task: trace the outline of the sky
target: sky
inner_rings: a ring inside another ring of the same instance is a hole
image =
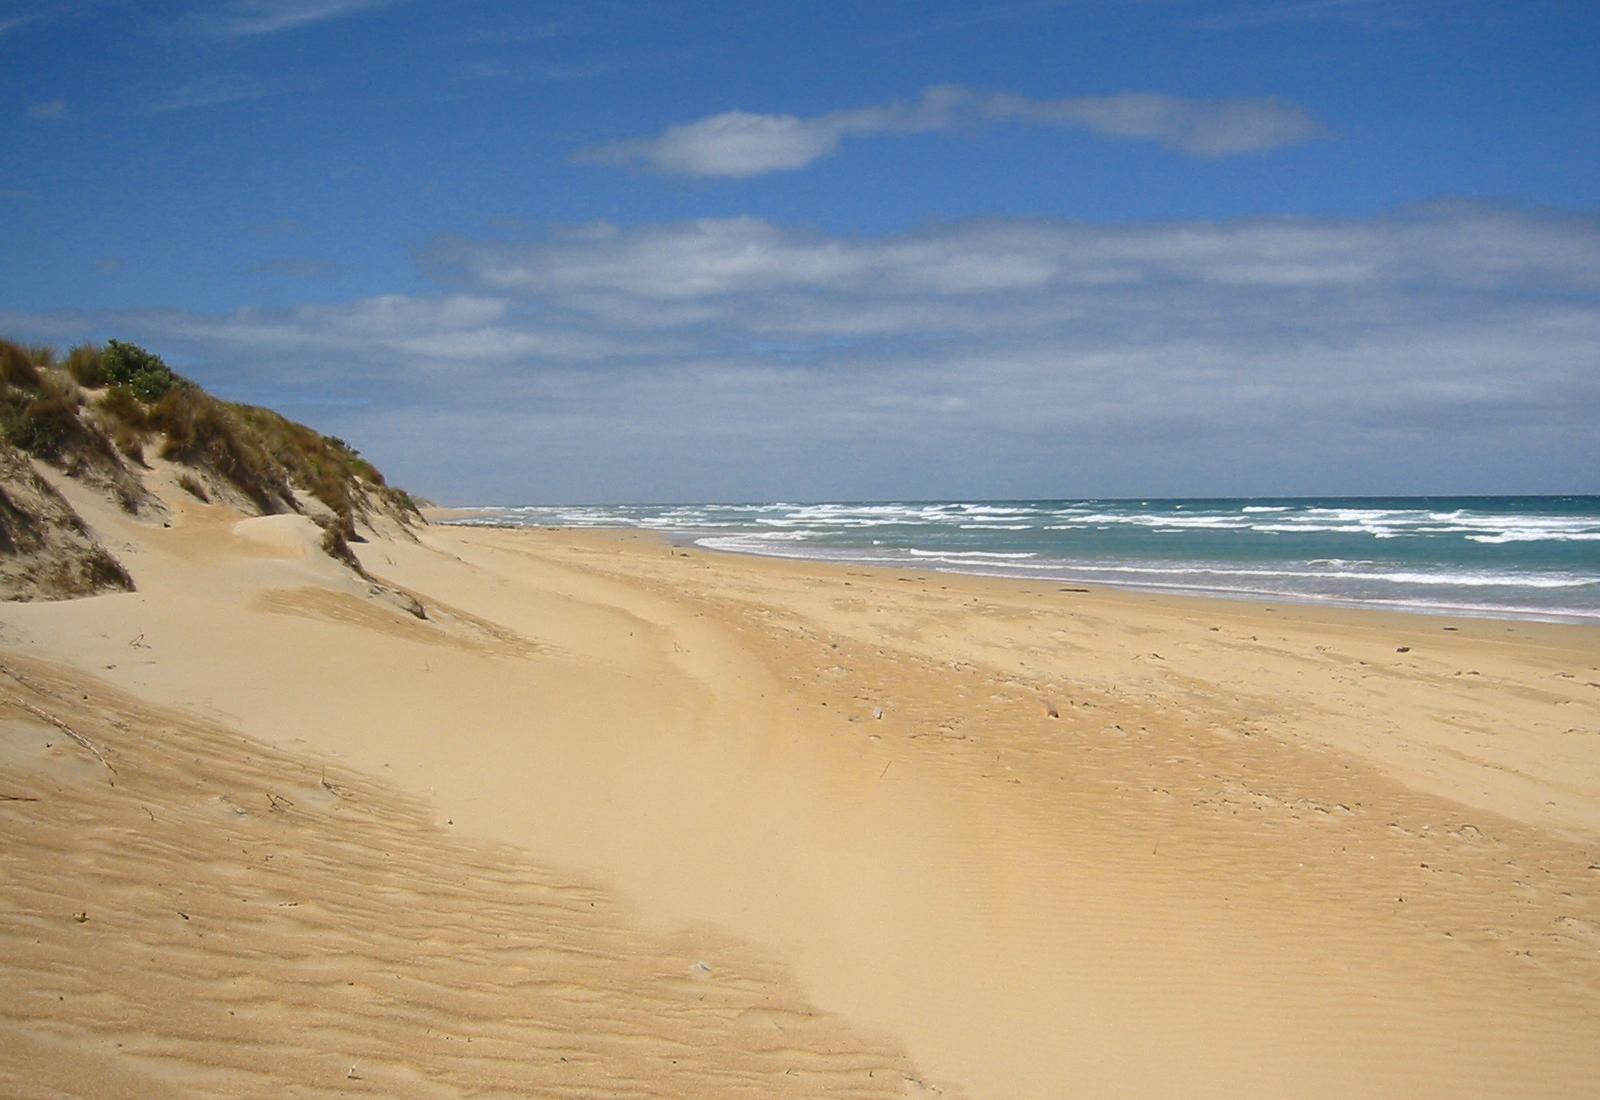
[[[466,0],[223,0],[211,2],[0,2],[0,335],[61,346],[114,337],[143,344],[223,398],[267,405],[354,443],[397,483],[445,504],[1600,492],[1600,3],[1584,0],[918,0],[663,3]]]

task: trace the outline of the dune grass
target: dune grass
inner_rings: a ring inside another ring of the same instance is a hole
[[[327,511],[318,519],[338,544],[328,551],[342,559],[350,555],[346,541],[358,539],[356,521],[381,510],[405,524],[421,518],[410,495],[387,484],[381,473],[348,444],[264,408],[221,401],[169,367],[160,356],[137,345],[117,340],[74,346],[62,360],[52,350],[0,339],[0,438],[71,473],[87,464],[127,478],[124,461],[145,466],[146,446],[157,446],[160,457],[206,472],[235,489],[263,513],[306,510],[295,489],[308,493]],[[198,478],[185,473],[179,484],[202,500],[212,497]]]

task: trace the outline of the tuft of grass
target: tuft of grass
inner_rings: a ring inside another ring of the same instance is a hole
[[[404,523],[408,513],[420,516],[410,498],[402,491],[388,486],[382,474],[343,439],[319,433],[267,409],[242,404],[233,407],[293,482],[308,491],[341,519],[346,537],[356,540],[355,517],[367,514],[376,502]]]
[[[149,411],[149,425],[167,436],[161,452],[162,457],[211,469],[237,487],[265,513],[274,513],[293,497],[271,461],[239,418],[225,405],[193,386],[170,389]]]
[[[94,408],[104,417],[118,422],[140,431],[147,431],[150,427],[150,418],[146,409],[130,388],[124,385],[116,384],[109,387]]]
[[[79,385],[89,389],[97,389],[105,386],[108,382],[103,363],[103,350],[97,345],[83,344],[73,347],[69,352],[65,364],[67,371]]]
[[[203,502],[209,503],[210,498],[201,482],[193,474],[183,473],[177,479],[177,484],[192,496]]]
[[[342,532],[347,537],[354,536],[354,516],[357,504],[351,492],[350,449],[302,424],[289,420],[270,410],[253,406],[235,405],[234,409],[261,441],[265,449],[286,471],[290,479],[328,507],[339,519]]]
[[[93,408],[106,433],[120,452],[140,465],[145,465],[144,452],[145,438],[150,429],[150,417],[144,406],[127,386],[118,384],[109,387]]]
[[[85,400],[81,389],[65,370],[54,367],[41,367],[40,372],[40,391],[42,395],[60,397],[71,402],[76,407],[84,404]]]
[[[145,432],[150,429],[150,415],[139,400],[126,385],[112,385],[93,408],[104,416]]]
[[[18,390],[11,390],[0,401],[0,434],[17,447],[41,458],[57,459],[89,435],[78,417],[76,400],[66,394],[48,393],[35,396]]]
[[[91,591],[135,591],[136,585],[124,566],[102,547],[96,545],[91,551],[81,571],[85,581]]]
[[[41,377],[30,350],[22,345],[7,339],[0,339],[0,384],[21,389],[37,390],[41,383]]]
[[[144,453],[144,438],[142,434],[122,424],[109,425],[109,435],[116,449],[126,457],[142,467],[148,467]]]
[[[365,571],[348,543],[343,525],[337,522],[330,522],[324,529],[321,545],[323,552],[344,564],[362,576],[367,576]]]

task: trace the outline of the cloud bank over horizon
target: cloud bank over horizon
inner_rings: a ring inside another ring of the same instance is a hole
[[[1267,218],[1106,226],[1046,219],[965,221],[904,234],[840,237],[739,217],[628,227],[600,224],[558,227],[533,240],[439,240],[424,265],[449,291],[207,316],[172,311],[0,319],[6,327],[44,334],[133,333],[181,362],[203,360],[218,391],[252,401],[263,387],[299,391],[330,429],[403,455],[393,475],[425,492],[470,483],[491,499],[675,499],[684,495],[741,500],[814,484],[836,496],[1158,494],[1282,492],[1288,487],[1414,492],[1442,479],[1456,490],[1511,491],[1545,480],[1581,488],[1600,457],[1600,219],[1449,202],[1365,219]],[[1504,451],[1503,469],[1492,482],[1459,477],[1460,462],[1488,447]],[[460,433],[475,445],[448,456],[419,453],[415,441]]]
[[[836,152],[845,139],[907,135],[1008,124],[1067,127],[1109,139],[1147,141],[1184,155],[1211,158],[1257,153],[1302,144],[1325,134],[1325,127],[1302,107],[1271,98],[1188,99],[1148,92],[1043,100],[1002,93],[982,93],[952,84],[927,88],[914,101],[842,110],[810,117],[730,111],[669,127],[657,137],[622,140],[587,147],[572,155],[575,163],[638,168],[666,175],[742,178],[803,168]]]

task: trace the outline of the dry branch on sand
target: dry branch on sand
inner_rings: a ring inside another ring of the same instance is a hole
[[[114,786],[116,770],[92,741],[63,720],[18,696],[7,694],[0,696],[0,700],[23,710],[59,729],[91,754],[107,769],[111,777],[108,781]],[[25,687],[39,690],[24,676],[7,666],[0,664],[0,671]]]

